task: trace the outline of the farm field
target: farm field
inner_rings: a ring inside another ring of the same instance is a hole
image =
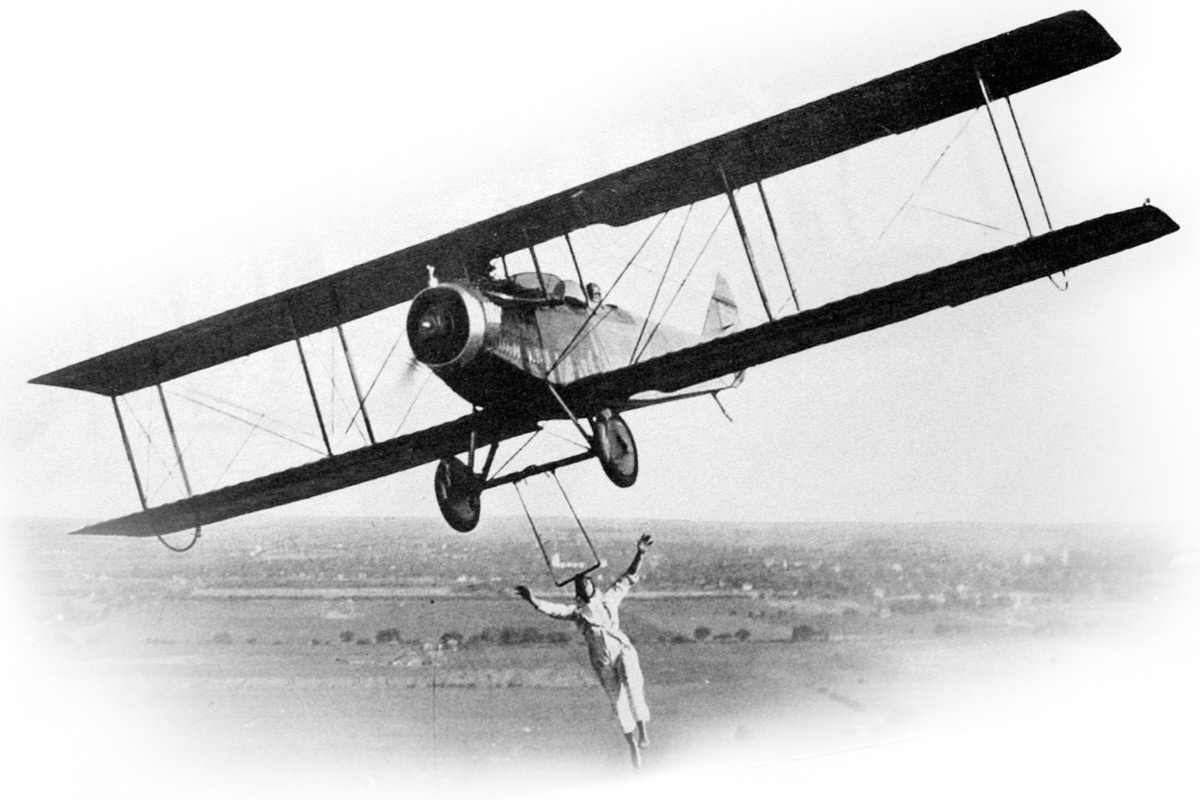
[[[400,542],[426,554],[397,578],[377,576],[388,545],[359,529],[332,537],[314,530],[287,538],[304,544],[305,558],[248,556],[277,540],[268,529],[204,540],[200,558],[174,556],[149,543],[65,542],[31,526],[15,537],[12,564],[23,567],[30,658],[96,704],[89,725],[110,725],[137,751],[155,752],[155,764],[209,789],[258,787],[375,792],[413,785],[449,791],[501,785],[541,796],[576,786],[582,770],[601,786],[628,778],[624,743],[573,627],[540,616],[510,594],[511,584],[537,577],[537,552],[499,536],[462,560],[436,543],[462,546],[463,538],[417,532]],[[873,577],[834,593],[811,574],[754,577],[770,589],[722,586],[720,576],[786,558],[841,564],[837,574],[870,574],[881,540],[851,536],[817,545],[766,541],[736,548],[655,534],[659,542],[643,582],[623,605],[622,622],[639,647],[654,719],[645,775],[723,774],[775,763],[1061,713],[1113,689],[1112,667],[1133,661],[1142,672],[1170,668],[1179,652],[1175,612],[1190,575],[1177,569],[1181,554],[1168,543],[1099,536],[1073,547],[1075,566],[1035,591],[1020,573],[1045,561],[1017,541],[1011,553],[989,539],[961,557],[976,574],[1012,564],[1006,599],[955,601],[924,591],[898,591]],[[945,567],[945,554],[911,532],[888,539],[885,577],[900,557],[910,574],[927,558]],[[620,554],[632,540],[627,532],[600,549]],[[705,575],[706,590],[673,576],[675,571]],[[525,562],[509,566],[488,547]],[[784,579],[820,588],[787,590]],[[732,564],[732,552],[753,556]],[[1060,555],[1058,541],[1042,549]]]

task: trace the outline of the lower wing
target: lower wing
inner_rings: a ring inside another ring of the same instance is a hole
[[[889,325],[947,306],[955,306],[1147,243],[1177,230],[1179,226],[1160,209],[1145,205],[1056,230],[1021,242],[780,319],[575,382],[563,392],[568,403],[619,405],[623,400],[648,391],[674,392],[803,350]]]
[[[536,430],[539,424],[533,419],[482,412],[362,448],[118,518],[87,526],[72,533],[84,534],[147,537],[187,530],[326,493],[402,471],[468,450],[474,437],[475,446],[484,446]]]

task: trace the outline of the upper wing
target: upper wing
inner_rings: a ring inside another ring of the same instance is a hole
[[[72,533],[126,536],[154,536],[186,530],[315,496],[406,470],[468,449],[473,435],[478,448],[538,429],[536,421],[482,412],[373,445],[337,455],[115,519],[87,526]]]
[[[563,391],[566,401],[574,407],[616,404],[643,391],[674,391],[806,349],[898,322],[946,306],[954,306],[1152,241],[1179,229],[1177,224],[1159,209],[1148,205],[1105,216],[1035,237],[1000,249],[723,337],[606,373],[578,380]]]
[[[375,260],[33,379],[34,383],[60,386],[115,396],[163,382],[373,313],[412,298],[426,284],[426,265],[434,265],[441,279],[478,277],[489,272],[489,260],[594,224],[623,225],[723,192],[722,171],[734,189],[806,165],[888,135],[902,133],[983,104],[977,74],[985,78],[994,96],[1010,95],[1113,57],[1120,48],[1087,12],[1073,11],[1043,20],[551,196]]]

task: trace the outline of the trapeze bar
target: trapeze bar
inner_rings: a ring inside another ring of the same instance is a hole
[[[483,489],[489,489],[499,486],[518,482],[524,479],[589,460],[595,457],[594,453],[589,451],[564,458],[556,461],[541,465],[534,465],[514,473],[490,480],[484,483]]]
[[[797,311],[801,311],[797,294],[784,251],[782,247],[776,225],[761,181],[755,181],[766,213],[769,225],[771,230],[794,303]]]
[[[363,418],[370,443],[374,445],[376,441],[365,405],[365,399],[361,391],[358,377],[345,334],[340,324],[336,326],[346,360],[359,408]]]
[[[996,138],[1009,179],[1015,194],[1028,234],[1032,238],[1033,234],[1025,208],[1019,192],[995,118],[991,108],[991,99],[982,75],[976,69],[976,75],[984,100],[984,104]]]
[[[125,451],[133,476],[141,505],[144,510],[148,508],[146,497],[135,462],[127,432],[119,407],[116,395],[111,397]]]
[[[183,459],[177,436],[161,384],[155,384],[176,457],[184,485],[188,496],[192,496],[193,492]]]
[[[718,164],[718,168],[723,184],[748,260],[763,307],[769,320],[774,320],[756,264],[743,220],[740,211],[724,170],[722,166]]]

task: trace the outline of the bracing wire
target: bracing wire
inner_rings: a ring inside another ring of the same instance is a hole
[[[176,463],[168,468],[168,471],[159,484],[148,497],[147,501],[148,505],[166,485],[173,476],[180,465],[181,461],[176,461]],[[184,446],[180,449],[180,457],[189,450],[199,434],[199,431],[195,431]]]
[[[425,377],[415,396],[409,405],[392,435],[392,438],[396,436],[404,425],[416,404],[424,390],[432,373],[428,372]]]
[[[1003,232],[1002,228],[976,220],[928,207],[914,204],[913,208],[942,216],[988,229],[999,232]]]
[[[259,426],[257,424],[252,427],[243,440],[230,460],[214,483],[214,487],[220,486],[222,481],[244,448]]]
[[[262,420],[266,417],[265,413],[242,408],[231,403],[229,405],[251,413],[259,414],[260,419],[254,422],[179,392],[171,392],[175,396],[245,424],[251,425],[253,429],[259,429],[283,440],[323,456],[326,455],[324,451],[278,432],[262,424]],[[286,427],[292,427],[276,420],[270,420]]]
[[[385,357],[369,387],[363,396],[362,403],[364,407],[382,374],[404,335],[403,331],[395,341]],[[350,425],[353,425],[361,411],[361,407],[354,412]],[[348,432],[351,426],[348,426],[346,430]]]
[[[246,407],[224,398],[190,387],[180,387],[172,390],[172,394],[192,402],[198,402],[181,392],[186,392],[230,407],[253,415],[266,414],[259,410]],[[291,424],[283,420],[266,417],[269,421],[278,426],[305,436],[315,436],[311,431]]]
[[[170,465],[164,460],[154,443],[152,436],[145,426],[141,421],[132,405],[123,396],[121,399],[125,400],[125,405],[130,414],[146,438],[147,442],[148,450],[152,452],[164,469],[171,469]]]
[[[586,445],[555,432],[547,428],[545,431],[548,435],[586,451],[586,450],[590,449],[588,445]]]
[[[529,437],[506,461],[502,463],[500,467],[492,471],[493,475],[501,474],[504,469],[534,440],[543,429],[540,428],[533,432]]]
[[[646,330],[670,268],[681,241],[694,207],[694,203],[688,205],[687,212],[681,225],[666,264],[662,271],[660,279],[647,312],[630,356],[630,364],[635,362],[643,336]]]
[[[979,109],[975,108],[957,132],[946,145],[937,157],[923,178],[880,233],[877,239],[881,239],[909,205],[937,168],[943,159],[972,121]]]
[[[588,329],[589,324],[604,305],[608,298],[665,220],[670,211],[668,210],[661,215],[651,230],[620,272],[617,277],[598,303],[594,306],[588,316],[572,338],[547,371],[546,376],[552,374],[559,364],[572,350],[578,343]]]
[[[720,227],[730,212],[730,206],[726,205],[722,214],[713,227],[705,242],[669,301],[658,322],[651,331],[637,356],[638,360],[644,354],[657,331],[661,326],[662,322],[685,286],[711,243]]]

